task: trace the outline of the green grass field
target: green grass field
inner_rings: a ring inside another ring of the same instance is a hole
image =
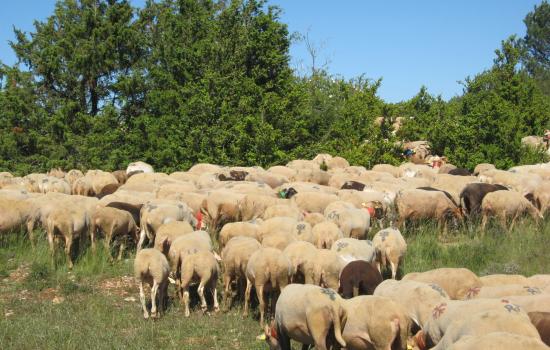
[[[128,348],[229,349],[266,349],[264,342],[255,339],[261,332],[255,313],[246,318],[241,316],[239,306],[228,313],[205,315],[195,308],[190,318],[185,318],[178,302],[173,300],[165,315],[160,320],[143,320],[137,288],[132,276],[132,255],[120,262],[110,263],[105,252],[100,249],[95,257],[87,248],[80,254],[73,271],[68,271],[60,253],[56,270],[51,267],[47,245],[43,237],[34,251],[25,237],[17,232],[2,237],[0,247],[0,349],[111,349]],[[492,273],[518,273],[527,275],[550,272],[550,256],[547,252],[550,242],[550,220],[537,227],[526,219],[510,235],[494,225],[483,237],[476,227],[451,231],[444,237],[438,237],[435,226],[428,223],[407,231],[408,252],[401,273],[426,270],[437,267],[466,267],[481,275]],[[168,294],[175,295],[172,287]]]

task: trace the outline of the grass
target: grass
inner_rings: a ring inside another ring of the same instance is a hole
[[[43,236],[35,249],[31,249],[28,239],[15,231],[4,236],[0,242],[0,341],[2,349],[70,349],[74,348],[91,349],[147,348],[151,347],[189,349],[266,349],[265,342],[256,340],[261,331],[256,316],[242,317],[239,308],[224,313],[204,315],[196,308],[190,318],[185,318],[177,301],[170,305],[165,315],[159,320],[144,320],[140,309],[138,291],[132,276],[132,255],[120,262],[109,262],[107,253],[100,244],[96,255],[83,248],[72,272],[66,269],[63,253],[58,256],[56,269],[51,267],[48,248]],[[482,236],[477,227],[465,227],[439,238],[435,226],[429,223],[410,228],[406,233],[408,252],[400,272],[423,271],[438,267],[466,267],[481,275],[492,273],[519,273],[527,275],[550,272],[550,256],[545,252],[550,244],[550,220],[537,227],[528,220],[520,224],[509,234],[495,225],[489,227],[488,232]]]

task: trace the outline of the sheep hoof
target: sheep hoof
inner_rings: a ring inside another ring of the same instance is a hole
[[[148,319],[149,318],[149,314],[148,313],[144,313],[143,315],[144,319]]]
[[[153,313],[151,313],[151,318],[156,319],[160,318],[159,317],[159,313],[157,312]]]

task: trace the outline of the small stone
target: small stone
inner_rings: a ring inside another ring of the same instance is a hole
[[[124,298],[125,301],[130,302],[135,302],[136,300],[136,298],[132,297],[131,297]]]

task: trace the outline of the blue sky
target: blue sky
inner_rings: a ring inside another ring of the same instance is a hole
[[[282,20],[288,24],[290,32],[309,33],[310,41],[320,48],[319,61],[328,63],[327,68],[333,74],[351,78],[364,74],[373,79],[384,78],[378,94],[388,102],[396,102],[407,99],[416,94],[422,85],[427,86],[430,92],[448,99],[461,93],[462,88],[457,82],[491,67],[494,56],[494,50],[500,47],[500,42],[513,33],[523,37],[525,30],[523,19],[541,0],[419,0],[415,1],[405,0],[392,1],[356,0],[335,1],[321,0],[270,0],[270,4],[278,5],[283,9]],[[53,12],[55,0],[18,0],[3,2],[0,14],[0,60],[10,65],[16,62],[7,40],[13,40],[13,26],[27,31],[33,29],[33,19],[43,20]],[[303,73],[311,63],[308,53],[303,43],[297,42],[291,46],[292,67]],[[141,6],[145,0],[131,0],[134,5]]]

